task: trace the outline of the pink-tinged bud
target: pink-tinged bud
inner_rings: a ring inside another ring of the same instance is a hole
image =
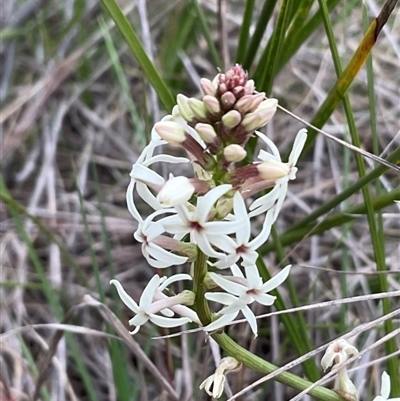
[[[247,153],[243,147],[237,144],[231,144],[224,148],[223,153],[225,159],[229,162],[239,162],[243,160],[246,157]]]
[[[236,86],[236,87],[232,89],[232,93],[235,95],[236,99],[237,99],[241,97],[245,94],[245,90],[243,86]]]
[[[181,116],[187,121],[189,122],[193,120],[194,118],[194,114],[189,105],[189,98],[181,94],[177,94],[177,102]]]
[[[209,80],[205,78],[201,78],[200,83],[200,87],[203,94],[204,95],[214,96],[216,93],[216,86]]]
[[[221,96],[221,102],[225,110],[230,109],[232,108],[236,101],[236,97],[235,96],[232,92],[228,91]]]
[[[248,80],[245,86],[245,93],[246,95],[250,95],[254,93],[255,87],[255,85],[254,80]]]
[[[229,130],[239,125],[242,119],[241,114],[236,110],[230,110],[229,112],[222,116],[222,122],[225,127]]]
[[[275,113],[277,108],[278,102],[278,100],[273,98],[269,98],[261,102],[256,111],[260,111],[271,114],[272,113],[271,118]]]
[[[203,102],[206,109],[210,114],[214,115],[218,115],[221,111],[220,104],[218,100],[213,96],[207,95],[206,94],[203,98]]]
[[[266,93],[262,92],[261,93],[254,95],[246,95],[239,99],[236,103],[234,107],[237,110],[243,114],[255,111],[257,108],[265,98],[265,94]]]
[[[186,138],[185,130],[181,125],[175,122],[171,121],[163,121],[155,124],[154,128],[158,135],[169,143],[173,145],[180,145]]]
[[[202,120],[206,119],[207,113],[206,114],[206,109],[204,104],[201,100],[193,98],[190,98],[188,101],[189,106],[195,117]]]
[[[261,127],[262,127],[261,122],[262,124],[262,116],[261,116],[255,112],[253,112],[245,115],[242,121],[242,125],[246,132],[252,132]]]
[[[290,171],[290,167],[287,163],[283,163],[276,160],[271,159],[256,165],[260,177],[265,180],[276,180],[283,177],[288,175]]]
[[[158,202],[164,207],[171,207],[182,204],[188,201],[191,197],[195,191],[195,187],[191,184],[190,179],[184,176],[179,176],[170,178],[164,185],[158,194],[157,197]]]
[[[197,125],[196,123],[195,129],[198,133],[205,143],[210,144],[214,142],[214,141],[217,137],[217,135],[213,127],[209,124],[202,123],[198,123]]]
[[[274,115],[276,111],[278,102],[276,99],[268,99],[261,102],[258,108],[254,112],[246,114],[242,122],[243,127],[245,128],[247,132],[251,132],[262,127],[267,124]]]

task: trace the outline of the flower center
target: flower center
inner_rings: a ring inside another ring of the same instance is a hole
[[[249,248],[245,245],[243,245],[239,246],[236,250],[236,254],[239,255],[247,253],[248,249]]]
[[[203,226],[198,222],[196,221],[192,221],[189,223],[189,227],[193,230],[199,232],[201,232],[203,230]]]

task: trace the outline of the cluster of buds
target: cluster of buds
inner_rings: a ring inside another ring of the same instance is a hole
[[[290,271],[290,265],[264,283],[256,267],[257,249],[266,242],[286,196],[289,181],[295,179],[297,162],[307,137],[305,128],[298,132],[288,162],[283,162],[276,146],[267,136],[257,130],[266,125],[276,112],[277,100],[266,98],[264,93],[255,92],[254,83],[239,65],[224,73],[219,73],[213,80],[201,79],[202,100],[178,95],[177,103],[172,112],[154,125],[150,141],[132,168],[127,195],[128,209],[139,224],[134,236],[142,245],[143,254],[150,265],[159,269],[195,261],[199,251],[206,255],[210,271],[204,283],[210,288],[205,295],[206,299],[224,305],[211,324],[203,328],[207,331],[218,330],[234,320],[240,311],[246,317],[255,336],[257,332],[256,318],[249,305],[255,301],[264,305],[273,305],[275,298],[267,293],[284,282]],[[162,327],[174,327],[189,322],[200,323],[195,311],[189,307],[193,304],[193,293],[186,292],[168,297],[162,292],[171,282],[182,279],[189,280],[192,276],[179,274],[166,279],[155,275],[144,291],[139,305],[127,295],[119,281],[113,280],[122,300],[136,315],[130,322],[135,327],[134,334],[148,320]],[[257,136],[264,145],[256,161],[249,161],[244,147],[251,136]],[[174,176],[171,169],[174,164],[186,165],[192,170],[184,176]],[[254,237],[251,219],[256,216],[262,223],[260,232]],[[185,149],[186,157],[162,153],[174,147]],[[153,166],[163,162],[169,174],[167,180]],[[218,274],[219,269],[230,269],[229,274]],[[139,209],[135,193],[143,201]],[[269,193],[256,197],[260,192],[270,188]],[[153,210],[149,213],[140,212],[147,209],[143,202]]]

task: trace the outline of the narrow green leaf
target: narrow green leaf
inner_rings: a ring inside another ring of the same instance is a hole
[[[242,24],[240,30],[238,45],[237,49],[236,62],[242,64],[244,60],[245,55],[249,37],[249,32],[254,8],[255,0],[247,0],[245,7]]]
[[[121,87],[124,99],[128,108],[131,119],[134,129],[134,131],[139,137],[143,146],[145,145],[147,139],[144,130],[143,124],[139,116],[135,105],[130,92],[130,86],[126,77],[123,71],[122,66],[119,60],[118,54],[114,46],[113,41],[105,23],[104,18],[99,18],[99,23],[101,30],[103,36],[106,44],[107,49],[115,71],[119,83]]]
[[[204,14],[202,9],[197,0],[192,0],[192,4],[194,8],[196,14],[203,34],[208,46],[211,56],[213,62],[216,67],[222,68],[222,63],[219,54],[211,37],[211,30],[208,25],[207,20]]]
[[[269,21],[273,13],[277,0],[265,0],[262,10],[258,18],[256,28],[249,45],[247,49],[245,57],[243,61],[243,68],[249,70],[251,67],[257,53],[263,36],[266,30]]]
[[[380,164],[367,174],[352,185],[330,200],[309,214],[303,219],[293,225],[287,232],[297,231],[296,230],[309,224],[316,220],[336,207],[355,193],[363,187],[379,177],[386,172],[389,168],[385,166]],[[388,161],[395,164],[400,161],[400,148],[396,148],[387,158],[387,162]]]
[[[348,89],[361,68],[374,45],[380,32],[387,21],[397,1],[388,0],[382,8],[380,13],[376,19],[372,22],[355,52],[349,63],[340,75],[338,79],[314,117],[310,123],[318,128],[322,128],[345,95]],[[307,151],[315,139],[317,132],[311,129],[308,133],[308,137],[303,153]]]
[[[258,87],[260,91],[266,91],[267,96],[271,93],[273,81],[278,61],[280,58],[283,46],[284,38],[290,22],[291,10],[293,4],[293,0],[283,0],[280,9],[278,19],[271,38],[271,45],[266,47],[267,51],[263,55],[258,65],[254,75]]]
[[[165,108],[170,113],[175,104],[175,101],[167,86],[158,73],[155,67],[147,55],[138,37],[130,24],[118,5],[115,0],[102,0],[103,4],[128,44],[135,57],[142,68],[150,83],[154,88]]]
[[[297,242],[314,235],[320,235],[332,228],[340,226],[355,219],[360,215],[366,214],[366,207],[364,203],[348,208],[343,212],[337,213],[320,222],[316,222],[306,225],[300,226],[294,230],[288,231],[280,235],[280,240],[283,246],[289,246]],[[372,203],[374,210],[379,210],[393,204],[394,201],[400,199],[400,189],[396,189],[383,195],[374,199]],[[260,250],[261,255],[262,254],[277,250],[274,242],[272,242],[262,246]]]

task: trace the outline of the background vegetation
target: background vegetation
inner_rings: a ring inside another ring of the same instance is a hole
[[[200,76],[210,78],[239,61],[256,81],[257,89],[279,99],[280,104],[302,119],[360,149],[382,158],[374,161],[312,129],[308,147],[299,164],[299,172],[275,228],[274,236],[264,247],[260,269],[267,277],[289,261],[294,264],[290,279],[276,304],[278,310],[349,298],[349,302],[260,319],[260,335],[255,341],[245,323],[229,328],[229,333],[240,343],[280,367],[327,342],[354,329],[361,328],[351,342],[366,353],[354,364],[353,378],[361,399],[369,400],[379,393],[381,372],[386,369],[392,378],[392,396],[400,396],[399,348],[400,342],[400,205],[399,174],[400,148],[400,13],[396,2],[371,0],[227,1],[119,1],[120,10],[113,1],[55,0],[6,1],[2,6],[0,57],[3,65],[0,86],[2,135],[1,226],[0,398],[6,400],[204,400],[208,396],[197,387],[215,369],[214,357],[203,333],[189,333],[169,339],[150,340],[152,336],[169,334],[148,323],[132,339],[125,329],[130,316],[108,284],[111,277],[119,278],[135,300],[155,270],[146,264],[132,236],[136,224],[126,209],[125,195],[130,169],[148,139],[154,122],[171,110],[177,92],[196,97]],[[295,134],[305,124],[280,110],[265,131],[284,150],[292,144]],[[291,399],[295,391],[269,380],[245,393],[242,400]],[[317,351],[314,356],[291,370],[316,382],[322,375]],[[228,394],[235,394],[260,377],[246,368],[233,377]],[[388,12],[374,21],[382,8]],[[256,314],[269,312],[260,306]],[[118,23],[119,30],[113,24],[110,13]]]

